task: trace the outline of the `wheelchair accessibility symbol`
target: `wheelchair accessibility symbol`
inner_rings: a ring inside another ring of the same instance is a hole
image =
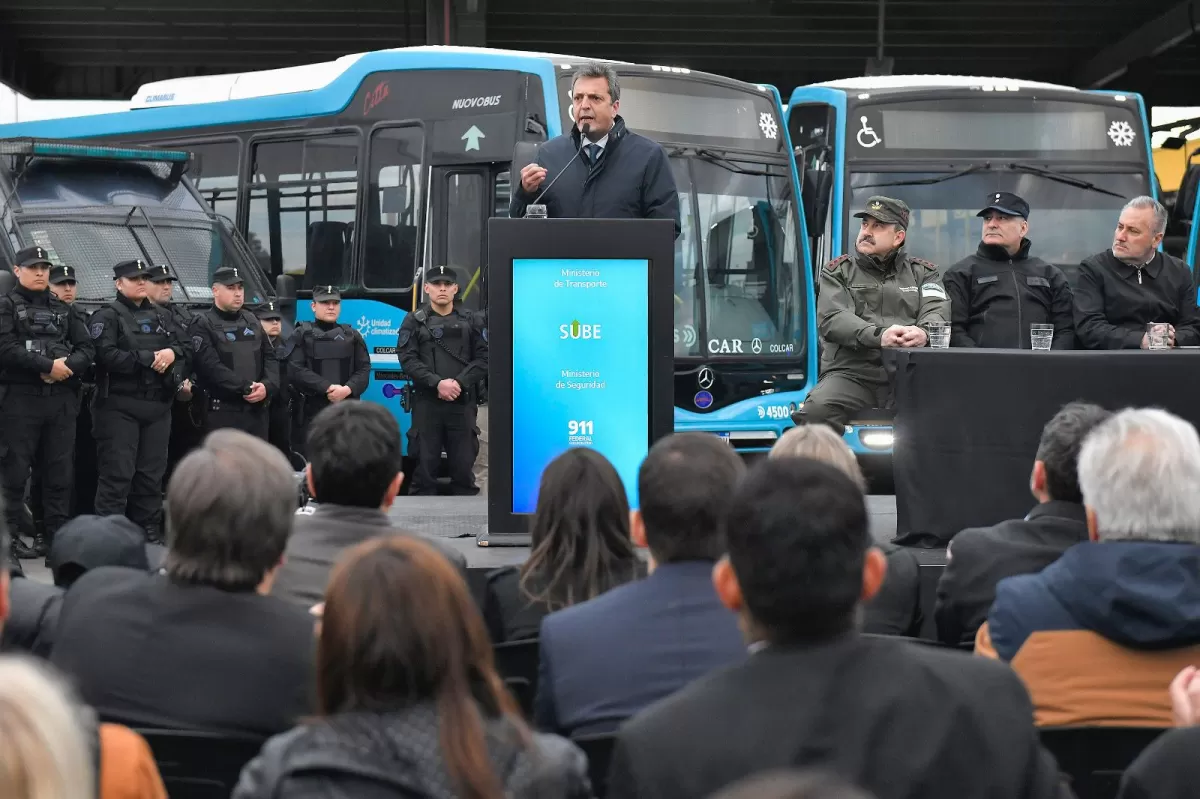
[[[859,145],[865,148],[871,148],[881,143],[881,139],[869,125],[867,116],[862,116],[860,119],[862,127],[858,132],[856,138]]]

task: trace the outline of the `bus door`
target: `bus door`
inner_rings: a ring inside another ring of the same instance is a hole
[[[459,276],[458,302],[462,308],[474,312],[487,308],[487,219],[492,216],[507,216],[509,190],[507,165],[477,164],[434,167],[431,178],[431,209],[438,224],[435,228],[429,265],[446,265],[454,268]]]

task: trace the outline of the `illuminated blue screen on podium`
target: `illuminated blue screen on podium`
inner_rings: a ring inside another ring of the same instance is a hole
[[[540,480],[547,465],[568,448],[582,446],[599,451],[613,464],[625,486],[632,507],[637,507],[637,471],[647,451],[650,425],[647,411],[650,395],[649,342],[648,259],[512,259],[513,478],[512,513],[530,514],[535,511]]]

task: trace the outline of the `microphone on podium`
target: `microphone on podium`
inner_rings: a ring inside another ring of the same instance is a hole
[[[582,143],[591,129],[590,123],[584,122],[580,128],[581,136],[581,146],[569,161],[539,193],[532,203],[527,206],[524,218],[547,218],[547,207],[539,202],[554,184],[580,155],[583,149]]]

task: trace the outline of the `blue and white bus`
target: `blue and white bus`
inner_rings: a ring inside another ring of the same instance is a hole
[[[791,139],[796,148],[813,263],[817,266],[852,249],[858,226],[851,215],[873,194],[902,198],[913,210],[906,246],[911,253],[946,268],[975,251],[982,233],[977,214],[988,192],[1012,191],[1030,202],[1033,253],[1061,267],[1072,279],[1082,258],[1109,247],[1120,207],[1136,195],[1157,195],[1146,109],[1140,95],[1089,91],[1026,81],[954,76],[892,76],[849,79],[796,88],[785,112]],[[859,453],[890,452],[892,430],[884,420],[855,419],[848,440]]]
[[[302,301],[314,285],[335,284],[343,289],[343,320],[355,324],[365,337],[374,365],[367,397],[391,407],[407,429],[397,394],[404,381],[393,353],[401,320],[420,301],[423,270],[442,263],[459,269],[462,303],[471,310],[487,306],[486,219],[507,213],[514,148],[518,142],[542,142],[570,127],[570,76],[587,58],[456,47],[417,47],[345,56],[333,62],[263,72],[173,80],[142,86],[125,112],[0,127],[0,135],[150,143],[194,152],[191,178],[216,212],[233,220],[272,279],[292,278]],[[680,68],[611,62],[621,79],[620,110],[630,128],[661,142],[670,155],[681,199],[683,232],[676,245],[676,429],[716,432],[740,449],[767,449],[790,423],[790,414],[815,382],[813,288],[794,158],[777,90]],[[296,313],[302,319],[309,303],[300,301]]]

